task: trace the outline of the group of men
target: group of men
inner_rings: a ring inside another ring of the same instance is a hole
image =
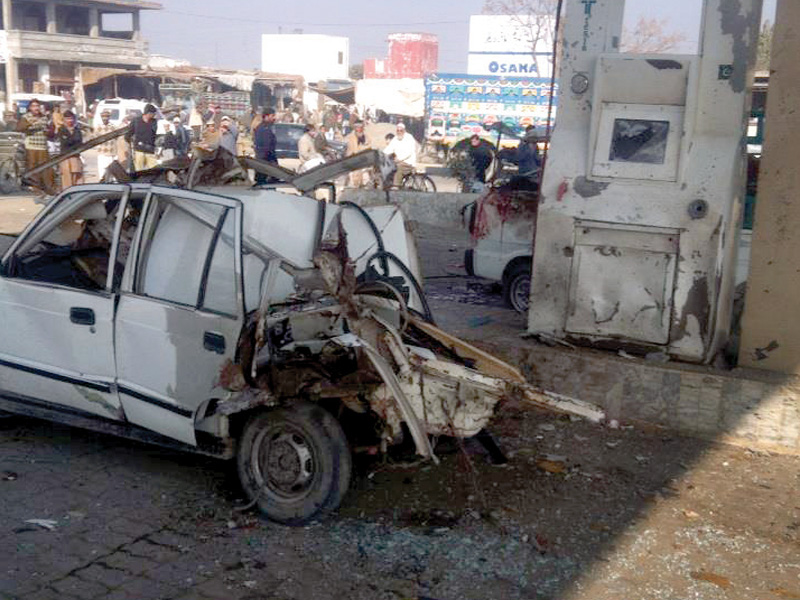
[[[58,117],[46,115],[40,102],[34,98],[29,103],[27,112],[17,121],[16,130],[25,134],[24,143],[26,158],[26,169],[30,170],[50,159],[48,142],[58,142],[61,153],[68,153],[83,144],[83,134],[77,123],[76,115],[69,109],[63,113],[58,112]],[[76,156],[63,161],[60,165],[60,190],[83,182],[83,167],[80,157]],[[51,169],[45,169],[38,175],[39,187],[46,193],[51,194],[57,192],[59,188],[56,184],[55,172]]]
[[[166,130],[163,136],[158,137],[158,109],[149,103],[139,117],[124,119],[123,126],[129,127],[123,137],[108,141],[98,148],[98,176],[102,177],[110,163],[116,159],[127,168],[140,171],[158,166],[158,156],[166,160],[189,155],[192,134],[183,126],[179,115],[164,124]],[[27,113],[20,118],[16,130],[25,133],[26,166],[29,170],[49,160],[48,141],[58,141],[62,155],[79,147],[85,142],[74,112],[67,110],[56,119],[43,114],[41,102],[31,100]],[[232,155],[239,154],[237,147],[239,130],[234,120],[215,109],[202,129],[195,148],[208,153],[222,147]],[[396,125],[395,134],[388,134],[383,152],[394,159],[396,167],[392,183],[399,187],[404,177],[415,170],[418,143],[401,122]],[[275,109],[265,108],[250,124],[256,159],[277,165],[277,141],[273,126],[276,121]],[[319,127],[309,124],[298,143],[298,154],[302,165],[317,158],[321,163],[331,158],[328,145],[330,135],[324,125]],[[539,166],[536,133],[530,128],[517,149],[519,175],[524,177],[535,173]],[[485,183],[487,171],[493,159],[492,153],[478,136],[473,135],[468,150],[477,181]],[[344,137],[346,157],[376,147],[373,140],[366,134],[364,122],[358,120],[353,123],[353,129]],[[83,163],[78,155],[60,163],[61,189],[84,182]],[[47,193],[57,192],[54,171],[45,170],[38,174],[39,187]],[[360,187],[369,182],[369,171],[361,170],[349,174],[349,186]],[[102,124],[93,134],[98,137],[120,127],[111,124],[109,111],[101,113]],[[257,173],[256,184],[268,183],[269,177]]]
[[[393,177],[393,185],[400,186],[403,178],[414,171],[417,160],[417,142],[411,134],[407,133],[405,124],[401,122],[396,125],[396,133],[386,135],[386,143],[383,152],[394,160],[396,168]],[[315,127],[312,123],[305,126],[305,132],[298,142],[298,155],[302,170],[306,164],[315,165],[320,161],[331,158],[327,148],[326,126]],[[359,120],[353,123],[353,129],[344,137],[345,149],[345,156],[350,156],[366,150],[375,148],[374,141],[366,134],[364,122]],[[361,187],[369,183],[369,170],[360,170],[350,173],[348,184],[353,187]]]

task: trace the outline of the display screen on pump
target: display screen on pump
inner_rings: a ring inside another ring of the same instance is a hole
[[[670,123],[665,121],[634,119],[615,119],[614,124],[609,157],[610,161],[643,163],[652,164],[664,164],[665,160]]]

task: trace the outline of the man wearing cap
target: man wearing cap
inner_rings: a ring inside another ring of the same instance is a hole
[[[107,169],[115,158],[117,145],[116,140],[111,140],[102,144],[98,147],[97,162],[97,174],[98,180],[102,180]],[[115,128],[110,122],[110,111],[104,109],[101,113],[101,125],[94,130],[95,137],[99,137],[115,130]]]
[[[400,186],[404,177],[413,172],[416,162],[416,149],[417,143],[411,134],[406,133],[406,126],[401,122],[396,125],[396,134],[383,151],[386,155],[393,156],[396,164],[397,170],[395,171],[393,184],[398,187]]]
[[[221,117],[220,124],[220,139],[219,146],[235,156],[237,154],[236,147],[238,132],[235,125],[228,115]]]
[[[529,178],[534,178],[537,174],[541,161],[539,157],[537,142],[538,142],[538,136],[533,126],[527,126],[525,135],[519,144],[517,151],[518,171],[520,177]]]
[[[26,169],[30,170],[49,159],[47,147],[47,131],[49,126],[47,117],[42,114],[42,108],[38,99],[32,99],[28,105],[28,112],[19,120],[16,131],[25,133],[24,145],[26,153]],[[46,193],[51,194],[55,193],[55,172],[51,169],[47,169],[37,175],[38,182],[34,184]]]
[[[133,145],[134,171],[140,171],[154,168],[157,164],[155,153],[156,147],[157,122],[156,117],[157,111],[156,107],[148,103],[145,107],[142,115],[133,120],[129,129],[124,138]]]
[[[182,157],[183,156],[187,156],[190,143],[190,136],[188,130],[183,125],[180,117],[176,115],[173,119],[173,128],[176,141],[176,156]]]
[[[346,147],[345,156],[351,156],[368,149],[372,147],[371,139],[366,135],[363,122],[359,120],[354,123],[354,129],[345,137]],[[349,184],[353,187],[361,187],[369,177],[369,169],[361,169],[349,173]]]
[[[54,136],[60,143],[61,154],[65,154],[75,150],[83,144],[83,137],[75,115],[71,110],[66,110],[63,114],[63,123],[55,132]],[[61,190],[83,183],[83,165],[80,156],[74,156],[60,162],[61,186]]]
[[[271,108],[265,108],[262,112],[262,120],[255,129],[253,133],[253,137],[255,153],[255,157],[259,160],[278,165],[276,150],[277,141],[272,126],[276,119],[275,111]],[[268,179],[266,175],[256,173],[256,184],[262,184],[267,183]]]

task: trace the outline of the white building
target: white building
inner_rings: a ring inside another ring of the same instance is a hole
[[[555,19],[549,15],[475,15],[470,17],[469,53],[468,60],[468,75],[489,75],[515,77],[552,77],[552,54]]]
[[[349,54],[349,38],[317,34],[263,34],[262,39],[262,72],[302,75],[308,83],[328,79],[348,79],[350,59]]]

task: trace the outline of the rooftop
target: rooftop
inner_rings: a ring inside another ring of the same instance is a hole
[[[144,10],[159,10],[163,8],[162,4],[158,2],[146,0],[84,0],[87,4],[96,5],[101,5],[108,8],[112,7],[127,8],[131,9],[136,8]]]

